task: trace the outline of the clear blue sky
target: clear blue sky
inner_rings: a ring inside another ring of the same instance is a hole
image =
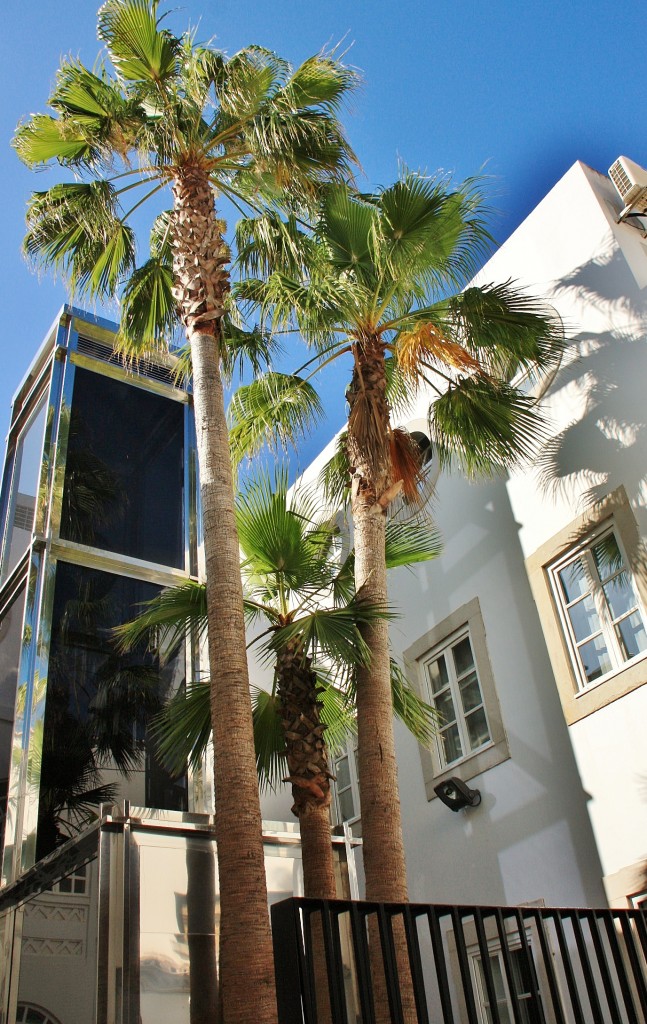
[[[497,241],[503,241],[574,161],[580,159],[603,172],[622,153],[647,166],[647,144],[644,127],[644,75],[635,2],[583,0],[513,3],[508,0],[453,3],[371,0],[331,0],[310,4],[292,0],[222,0],[211,4],[190,0],[183,6],[173,3],[168,25],[176,31],[198,23],[200,39],[212,38],[229,54],[251,42],[274,49],[294,63],[343,38],[348,60],[363,72],[364,84],[347,115],[348,131],[366,175],[366,184],[387,184],[396,175],[398,158],[414,169],[452,171],[458,180],[487,169],[493,206],[500,212],[492,227]],[[4,314],[0,384],[0,434],[6,434],[9,401],[27,365],[66,295],[63,285],[31,274],[20,253],[25,203],[31,190],[47,188],[52,181],[48,174],[33,174],[20,164],[9,144],[17,121],[31,113],[43,111],[61,56],[72,53],[91,65],[100,49],[95,36],[97,0],[5,0],[1,44],[0,172],[3,189],[0,287]],[[340,373],[326,383],[326,404],[331,418],[301,456],[302,465],[343,420],[343,381]]]

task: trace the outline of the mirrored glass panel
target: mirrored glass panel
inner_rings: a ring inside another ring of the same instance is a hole
[[[7,577],[29,547],[34,524],[37,497],[42,465],[44,432],[47,409],[47,398],[45,394],[38,404],[25,429],[21,434],[16,445],[11,498],[9,503],[6,550],[2,570],[2,581]]]
[[[0,850],[3,844],[9,777],[12,735],[19,665],[22,646],[22,630],[25,594],[24,584],[0,620]]]
[[[160,588],[152,584],[59,561],[56,568],[46,702],[43,734],[37,853],[39,859],[91,820],[100,802],[126,798],[141,806],[185,810],[187,803],[186,777],[174,780],[157,760],[150,736],[150,720],[169,696],[185,683],[184,648],[164,659],[155,645],[143,643],[125,653],[116,646],[113,628],[133,617],[143,603],[158,595]]]
[[[60,530],[63,539],[169,566],[183,568],[185,560],[183,521],[183,471],[184,419],[182,403],[76,366],[71,410],[62,410],[68,421],[68,442]]]

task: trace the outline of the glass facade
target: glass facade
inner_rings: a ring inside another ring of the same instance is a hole
[[[183,487],[184,416],[181,404],[127,383],[76,367],[71,410],[63,410],[69,421],[60,530],[60,538],[162,565],[184,569]]]
[[[157,758],[151,738],[151,719],[169,696],[185,685],[189,657],[183,647],[168,657],[155,636],[128,653],[118,649],[113,629],[131,618],[164,587],[180,583],[196,565],[197,486],[188,390],[175,384],[169,367],[151,363],[127,365],[113,352],[114,326],[67,308],[44,343],[15,398],[3,482],[2,562],[0,594],[0,826],[6,830],[2,880],[10,881],[96,819],[99,803],[125,799],[141,807],[186,811],[190,802],[188,777],[172,778]]]

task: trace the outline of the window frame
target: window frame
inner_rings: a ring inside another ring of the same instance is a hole
[[[349,785],[341,788],[341,792],[350,792],[353,806],[354,814],[350,817],[344,818],[341,806],[339,781],[336,776],[333,784],[334,794],[334,808],[337,825],[345,824],[352,826],[355,834],[360,835],[359,831],[361,819],[361,807],[359,791],[359,784],[357,762],[357,739],[354,735],[346,746],[333,759],[333,771],[337,777],[338,763],[346,758],[348,765]]]
[[[435,736],[436,755],[442,770],[449,770],[491,745],[492,737],[486,705],[469,628],[467,624],[438,644],[422,661],[422,666],[425,677],[426,691],[425,698],[441,714],[437,698],[445,689],[449,691],[455,719],[441,721]],[[466,712],[463,707],[460,685],[465,673],[459,672],[453,652],[465,639],[469,642],[472,659],[472,666],[476,676],[480,698],[480,703]],[[488,740],[472,749],[467,722],[469,715],[483,707],[487,726]],[[455,723],[462,754],[449,762],[442,734]],[[434,691],[429,667],[443,658],[446,666],[446,685],[438,690]]]
[[[645,660],[647,652],[638,655],[583,688],[579,687],[579,680],[552,583],[551,570],[579,546],[589,544],[592,538],[612,528],[626,561],[644,618],[647,607],[646,547],[639,534],[638,527],[624,487],[620,486],[592,509],[576,518],[538,548],[526,561],[529,582],[536,603],[566,722],[570,726],[645,684]]]
[[[452,776],[457,777],[466,783],[508,759],[510,755],[487,646],[485,628],[478,598],[474,598],[462,606],[422,636],[403,653],[409,680],[423,699],[429,699],[430,691],[428,687],[426,666],[431,660],[463,635],[469,636],[490,734],[490,742],[445,766],[442,762],[435,739],[428,748],[419,744],[419,750],[427,799],[431,801],[438,799],[434,787]]]
[[[616,624],[637,611],[641,619],[643,628],[647,629],[647,620],[628,557],[613,518],[607,520],[576,544],[559,559],[550,565],[550,580],[564,634],[566,638],[579,693],[603,684],[611,677],[647,656],[647,648],[625,659],[616,631]],[[600,626],[599,630],[581,641],[577,640],[569,610],[577,601],[567,602],[559,578],[562,571],[580,559],[584,562],[590,595]],[[604,584],[620,573],[625,571],[629,577],[629,584],[635,600],[631,611],[614,618],[604,592]],[[579,648],[599,634],[603,637],[611,665],[609,670],[592,679],[588,679]],[[622,568],[603,581],[596,567],[593,550],[602,540],[614,536],[622,561]]]

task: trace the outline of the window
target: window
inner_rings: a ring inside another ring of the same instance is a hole
[[[518,1020],[524,1024],[538,1024],[544,1018],[535,1002],[539,998],[537,981],[533,965],[524,955],[520,946],[509,950],[509,959],[513,985],[519,1012]],[[506,974],[501,947],[490,950],[487,959],[489,971],[496,1002],[497,1018],[501,1024],[512,1024],[516,1020],[510,987],[510,983]],[[481,1017],[483,1024],[493,1024],[494,1018],[487,990],[486,969],[481,955],[473,955],[472,960]]]
[[[552,580],[566,633],[579,687],[583,688],[599,680],[647,650],[647,633],[634,582],[615,530],[611,528],[605,530],[570,553],[552,568]]]
[[[466,782],[507,759],[509,753],[487,648],[485,630],[478,599],[475,598],[458,609],[414,643],[404,654],[409,679],[424,699],[432,702],[444,719],[431,749],[419,747],[427,796],[430,801],[437,798],[433,786],[454,774]]]
[[[51,891],[61,894],[68,894],[79,895],[86,894],[87,888],[87,865],[81,865],[72,872],[61,879],[53,885]]]
[[[438,756],[441,766],[447,767],[480,749],[491,742],[491,737],[472,646],[468,630],[463,630],[460,635],[452,638],[444,645],[441,652],[435,652],[425,665],[430,700],[440,714],[442,723],[437,735]]]
[[[569,726],[644,684],[647,652],[647,601],[646,550],[624,488],[620,486],[592,509],[568,524],[527,559],[528,576],[541,620],[566,721]]]
[[[355,743],[351,743],[343,754],[335,758],[333,764],[333,770],[336,778],[335,787],[335,802],[338,822],[357,822],[360,816],[360,808],[357,763],[357,749]]]

